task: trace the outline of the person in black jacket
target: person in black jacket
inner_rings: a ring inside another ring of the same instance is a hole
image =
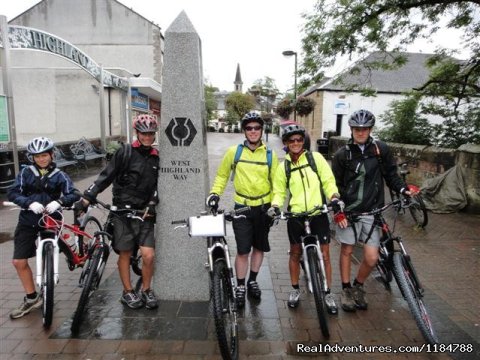
[[[348,143],[336,152],[332,160],[332,168],[341,197],[345,204],[345,212],[367,212],[384,205],[384,179],[389,187],[406,195],[410,195],[405,184],[397,172],[397,166],[389,147],[383,142],[375,140],[371,137],[372,128],[375,123],[375,117],[370,111],[360,110],[353,113],[348,122],[352,132],[352,136]],[[336,234],[341,243],[340,268],[342,285],[341,306],[345,311],[366,310],[368,306],[363,285],[378,260],[380,240],[380,229],[371,230],[374,221],[373,217],[360,217],[358,221],[345,227],[338,226]],[[353,247],[356,241],[364,241],[363,259],[352,287],[350,282],[351,258]]]
[[[91,186],[84,193],[84,205],[95,202],[96,197],[112,183],[112,204],[119,209],[127,209],[138,210],[144,213],[144,221],[126,216],[125,212],[121,212],[111,217],[113,233],[113,247],[119,254],[117,265],[124,289],[120,302],[133,309],[138,309],[144,306],[149,309],[154,309],[158,307],[158,301],[152,289],[150,288],[154,270],[155,240],[154,236],[155,206],[158,202],[157,191],[157,183],[159,163],[159,155],[157,150],[152,147],[158,127],[158,123],[154,116],[143,114],[136,117],[133,124],[138,139],[130,145],[125,145],[119,149]],[[136,293],[132,286],[130,276],[130,258],[136,242],[139,246],[142,257],[142,289],[140,294]]]
[[[8,191],[8,199],[23,209],[19,215],[19,220],[14,235],[14,252],[12,261],[26,293],[23,303],[9,314],[12,319],[20,318],[36,308],[40,308],[43,302],[41,294],[36,291],[32,271],[27,260],[36,255],[36,246],[35,241],[38,233],[41,229],[39,222],[44,212],[55,215],[56,212],[61,210],[61,206],[70,206],[79,199],[72,182],[68,175],[56,167],[53,156],[54,143],[51,139],[44,137],[38,137],[30,141],[27,146],[28,157],[33,165],[23,167],[17,177],[14,184]]]

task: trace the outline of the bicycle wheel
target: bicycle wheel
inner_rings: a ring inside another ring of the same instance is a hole
[[[409,205],[409,210],[415,222],[418,227],[423,228],[428,224],[428,217],[427,210],[423,201],[423,200],[420,195],[414,195],[411,200],[412,202],[410,206]]]
[[[393,257],[393,271],[399,287],[407,303],[419,329],[427,342],[431,344],[437,343],[438,339],[434,331],[431,320],[418,288],[417,283],[412,275],[413,271],[411,262],[404,258],[401,253],[396,252]]]
[[[329,338],[329,334],[327,308],[325,300],[325,290],[323,286],[324,275],[321,272],[319,266],[319,261],[317,252],[315,248],[309,247],[307,250],[308,265],[309,269],[315,302],[316,309],[321,331],[325,338]]]
[[[53,244],[49,242],[45,243],[43,253],[43,265],[42,286],[43,306],[42,310],[43,318],[43,326],[48,329],[51,325],[53,316],[54,296],[54,255]]]
[[[89,259],[86,266],[85,281],[83,284],[83,289],[75,312],[73,318],[71,327],[71,331],[74,333],[78,332],[83,318],[84,310],[88,303],[90,296],[96,288],[96,281],[98,277],[98,270],[101,265],[104,251],[104,248],[98,246],[94,251],[92,255]]]
[[[231,281],[230,274],[224,259],[220,259],[214,262],[211,288],[212,294],[213,310],[216,332],[220,350],[223,359],[229,360],[238,359],[238,336],[237,338],[238,328],[236,313],[234,310],[235,302],[233,295],[233,290],[231,287]]]
[[[87,216],[84,220],[80,226],[80,229],[93,237],[95,233],[95,232],[102,231],[102,227],[100,222],[96,217],[92,216]],[[83,249],[88,249],[93,243],[93,239],[86,239],[81,235],[79,235],[79,244],[83,244]],[[84,243],[84,239],[86,242],[88,243]]]

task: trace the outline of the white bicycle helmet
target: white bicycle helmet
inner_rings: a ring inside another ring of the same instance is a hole
[[[27,147],[27,151],[30,155],[34,155],[52,151],[54,147],[54,143],[51,139],[44,137],[38,137],[33,139],[28,143]]]

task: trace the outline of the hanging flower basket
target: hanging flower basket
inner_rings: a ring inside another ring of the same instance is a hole
[[[294,109],[294,104],[292,100],[288,98],[286,98],[282,100],[277,104],[276,112],[279,116],[285,119],[288,119],[290,115],[293,111]]]
[[[302,116],[306,116],[310,114],[314,109],[315,105],[315,101],[312,99],[304,97],[298,97],[296,102],[295,103],[295,109],[298,115]]]

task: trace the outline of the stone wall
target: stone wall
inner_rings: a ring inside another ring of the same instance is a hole
[[[468,204],[465,210],[472,213],[480,213],[480,145],[463,145],[457,149],[448,149],[431,146],[404,144],[388,143],[397,159],[397,163],[408,161],[410,173],[408,176],[408,182],[421,186],[424,180],[438,176],[454,166],[457,165],[461,167],[464,180]],[[331,158],[335,151],[345,144],[348,138],[335,136],[330,138],[329,145],[329,157]]]

